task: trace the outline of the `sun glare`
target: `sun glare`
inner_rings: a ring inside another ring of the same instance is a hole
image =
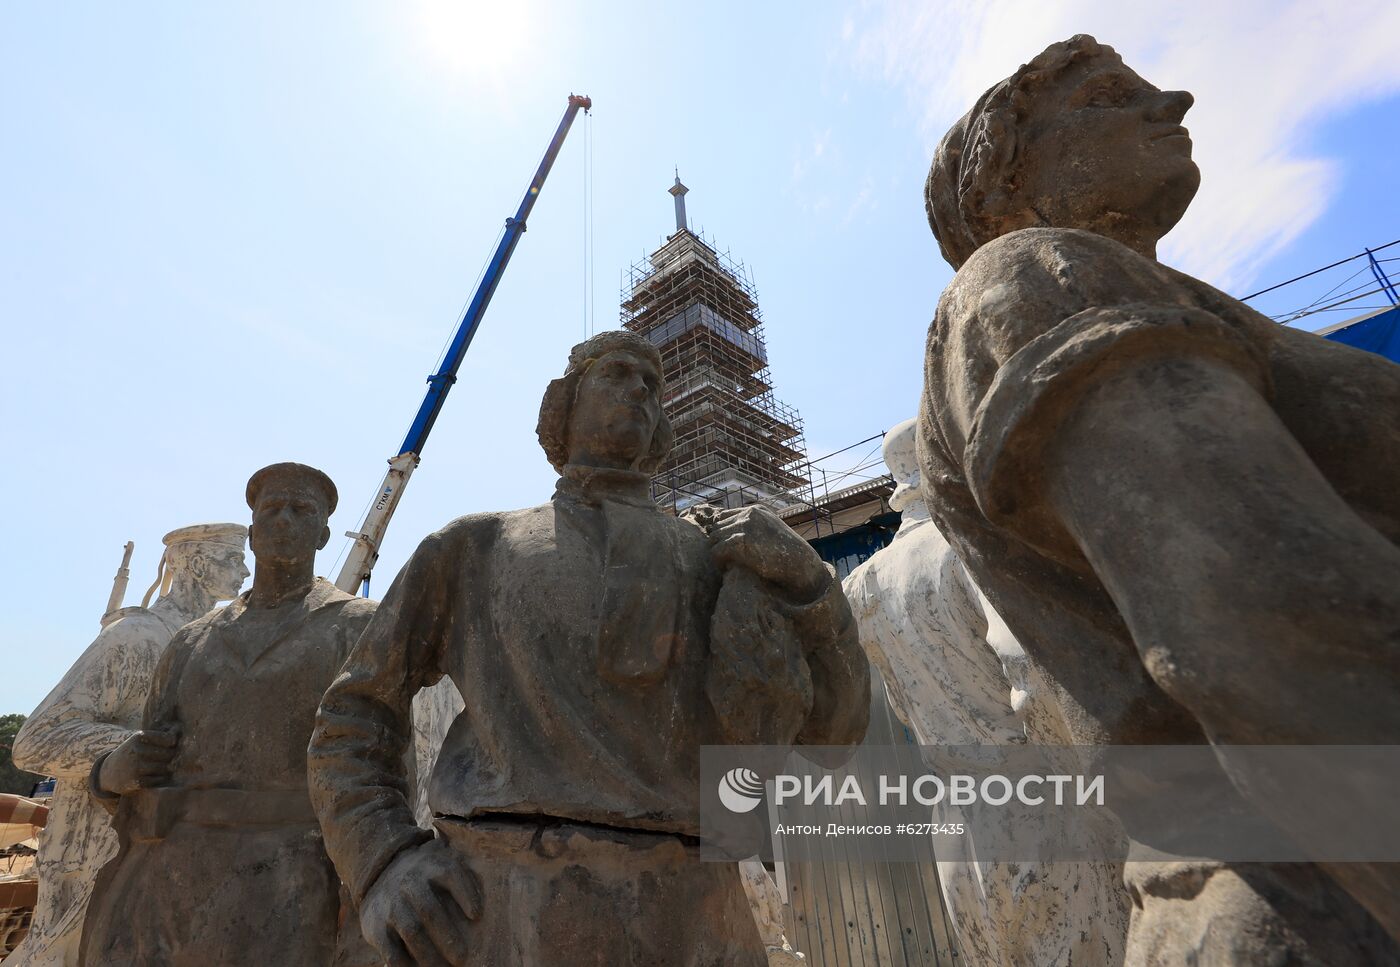
[[[530,4],[521,0],[419,0],[415,5],[420,38],[426,51],[442,68],[482,81],[501,82],[508,70],[521,64],[531,29]]]

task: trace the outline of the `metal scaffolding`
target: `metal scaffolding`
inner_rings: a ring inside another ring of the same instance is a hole
[[[811,490],[804,471],[805,449],[801,419],[794,410],[774,398],[760,311],[751,278],[745,268],[687,229],[680,229],[644,261],[633,264],[624,274],[621,311],[622,326],[647,337],[661,353],[666,389],[663,405],[676,437],[669,459],[653,480],[653,497],[676,513],[699,501],[730,508],[761,502],[781,509],[792,503],[794,493]]]

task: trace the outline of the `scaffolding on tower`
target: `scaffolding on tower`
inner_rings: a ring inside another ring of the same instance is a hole
[[[653,497],[664,507],[678,513],[699,502],[732,508],[761,502],[782,511],[811,487],[804,470],[806,460],[802,421],[797,412],[774,397],[761,314],[751,276],[742,265],[684,226],[683,187],[677,178],[677,231],[646,259],[632,265],[624,274],[621,310],[621,325],[648,338],[661,354],[666,390],[662,405],[676,436],[668,461],[653,478]]]

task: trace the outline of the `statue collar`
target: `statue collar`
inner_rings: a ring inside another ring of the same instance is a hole
[[[656,508],[650,492],[650,475],[640,471],[590,467],[567,463],[556,486],[555,497],[562,497],[597,506],[605,501]]]

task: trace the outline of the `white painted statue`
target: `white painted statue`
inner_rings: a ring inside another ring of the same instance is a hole
[[[802,967],[806,964],[805,955],[795,950],[786,938],[782,896],[777,885],[762,863],[754,858],[738,863],[739,872],[755,923],[764,944],[769,967]]]
[[[167,533],[157,584],[163,594],[151,607],[129,607],[105,615],[101,632],[27,720],[14,740],[13,760],[21,768],[58,779],[36,861],[39,880],[38,900],[29,936],[6,960],[6,967],[76,967],[83,922],[96,874],[117,851],[117,837],[109,825],[109,815],[88,795],[87,778],[95,758],[119,745],[138,728],[155,668],[175,632],[222,601],[236,597],[249,572],[244,562],[246,527],[236,524],[197,524]]]
[[[893,709],[914,734],[933,770],[947,774],[957,763],[940,760],[940,747],[1022,744],[1070,745],[1063,718],[1036,670],[930,518],[920,495],[913,419],[888,431],[883,456],[897,484],[890,506],[902,512],[902,523],[892,542],[851,573],[843,584],[859,626],[862,645],[882,673]],[[971,967],[1113,967],[1122,963],[1130,900],[1122,881],[1122,863],[1106,861],[1050,864],[977,860],[972,836],[935,838],[935,847],[943,893],[963,959]],[[1102,838],[1104,855],[1114,855],[1122,834],[1109,825],[1091,833]],[[955,807],[935,806],[934,822],[958,822]]]

